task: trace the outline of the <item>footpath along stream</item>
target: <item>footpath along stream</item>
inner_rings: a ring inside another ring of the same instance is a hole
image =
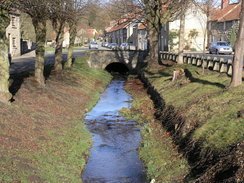
[[[124,79],[114,79],[102,95],[98,103],[87,115],[85,121],[88,128],[93,135],[93,146],[90,152],[90,156],[87,164],[82,176],[84,183],[147,183],[145,170],[141,161],[138,156],[137,151],[140,144],[141,137],[140,134],[140,129],[137,127],[138,121],[128,120],[119,115],[119,110],[123,108],[129,108],[132,100],[131,96],[123,89],[124,83]]]

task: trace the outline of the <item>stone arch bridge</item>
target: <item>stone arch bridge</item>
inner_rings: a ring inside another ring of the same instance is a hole
[[[91,68],[100,69],[104,69],[111,64],[118,63],[120,63],[126,66],[130,72],[135,72],[139,69],[143,67],[145,65],[144,60],[145,57],[147,53],[144,51],[131,51],[103,50],[92,50],[94,51],[89,51],[88,55],[89,55],[88,63]]]

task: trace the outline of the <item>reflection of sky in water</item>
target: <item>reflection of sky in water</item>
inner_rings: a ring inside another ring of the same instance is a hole
[[[130,95],[123,90],[123,81],[118,81],[114,80],[111,84],[101,96],[101,97],[99,101],[95,107],[88,113],[86,119],[93,119],[99,116],[106,114],[118,115],[118,111],[124,107],[130,107],[130,105],[127,101],[131,100],[132,99]]]
[[[128,108],[130,105],[129,101],[132,99],[128,93],[123,90],[123,81],[114,80],[102,95],[98,103],[86,116],[86,122],[87,126],[92,133],[94,143],[86,168],[82,177],[85,183],[146,183],[144,169],[142,164],[138,157],[136,149],[139,147],[140,141],[140,130],[134,126],[138,123],[136,121],[126,120],[121,115],[120,117],[118,111],[124,107]]]

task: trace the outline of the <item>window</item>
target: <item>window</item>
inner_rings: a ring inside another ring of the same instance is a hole
[[[16,47],[16,38],[13,37],[12,40],[12,45],[15,49]]]
[[[16,18],[13,16],[11,17],[12,27],[16,27]]]
[[[196,9],[195,11],[194,9],[192,12],[193,15],[196,15],[197,13]]]

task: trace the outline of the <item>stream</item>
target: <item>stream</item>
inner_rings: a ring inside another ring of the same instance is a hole
[[[93,136],[93,144],[87,164],[82,176],[84,183],[147,183],[145,171],[142,163],[138,156],[137,151],[141,141],[140,130],[137,126],[138,122],[132,120],[128,120],[119,115],[119,110],[123,108],[130,108],[130,104],[132,100],[131,96],[123,89],[124,83],[124,79],[114,79],[101,96],[97,104],[87,115],[85,121],[86,124]]]

